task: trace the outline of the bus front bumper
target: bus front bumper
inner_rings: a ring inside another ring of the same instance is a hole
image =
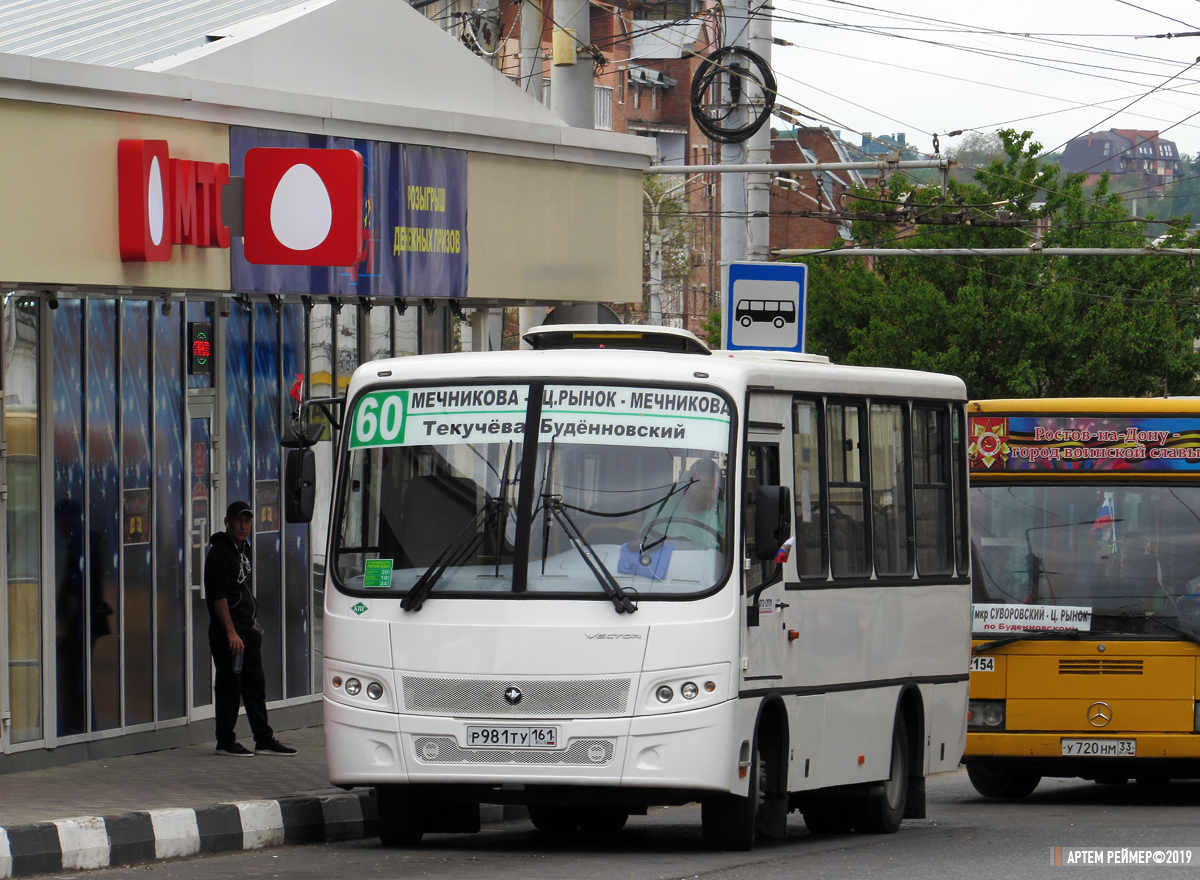
[[[735,703],[728,701],[696,710],[632,717],[561,720],[504,720],[503,725],[555,726],[563,748],[555,750],[521,750],[465,748],[467,726],[488,725],[488,720],[400,714],[355,708],[324,698],[326,752],[331,782],[337,785],[412,784],[563,785],[728,791],[737,789],[739,744],[735,732]]]
[[[1177,778],[1200,778],[1200,733],[1179,733],[1107,732],[1103,734],[1066,731],[1065,732],[997,733],[968,732],[963,763],[1032,771],[1047,776],[1094,778],[1100,776],[1136,776],[1142,774],[1165,774]]]

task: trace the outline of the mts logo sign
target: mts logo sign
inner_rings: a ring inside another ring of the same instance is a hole
[[[353,150],[258,148],[248,151],[245,158],[243,245],[246,261],[259,264],[325,266],[352,266],[360,260],[365,244],[362,217],[363,193],[363,159]],[[118,144],[119,236],[121,259],[126,262],[169,261],[173,245],[229,248],[231,234],[223,216],[223,190],[230,181],[229,164],[170,158],[167,141],[124,139]]]

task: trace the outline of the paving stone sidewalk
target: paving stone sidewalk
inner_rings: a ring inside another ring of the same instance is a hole
[[[323,730],[320,726],[283,732],[279,738],[300,751],[297,756],[216,757],[211,743],[0,775],[0,878],[137,863],[201,853],[360,837],[374,833],[374,800],[367,788],[347,792],[329,785],[325,760]]]

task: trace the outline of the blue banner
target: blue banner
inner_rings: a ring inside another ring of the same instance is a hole
[[[968,456],[971,474],[1014,473],[1104,472],[1128,475],[1153,472],[1194,473],[1200,471],[1200,420],[1187,414],[1157,417],[1136,415],[1085,414],[1026,416],[981,413],[970,415]]]
[[[268,266],[249,264],[244,257],[241,238],[231,239],[232,288],[235,292],[308,294],[322,296],[400,297],[405,298],[465,298],[468,274],[467,235],[467,157],[462,151],[231,126],[230,130],[230,175],[243,177],[245,152],[255,147],[356,149],[364,159],[364,191],[363,222],[367,240],[365,258],[353,267]]]

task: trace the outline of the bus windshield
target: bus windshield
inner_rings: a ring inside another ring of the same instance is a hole
[[[989,485],[972,487],[972,532],[978,555],[974,578],[976,603],[1012,603],[1085,607],[1092,611],[1091,630],[1171,637],[1173,627],[1194,637],[1200,633],[1200,487],[1186,486],[1109,484],[1057,485]]]
[[[729,534],[725,486],[731,438],[729,405],[724,398],[708,391],[612,386],[508,384],[373,391],[358,398],[348,426],[352,433],[339,506],[335,571],[339,585],[348,590],[386,590],[408,597],[402,607],[417,608],[425,596],[476,598],[525,594],[612,597],[627,594],[632,601],[699,594],[712,590],[728,576]]]

